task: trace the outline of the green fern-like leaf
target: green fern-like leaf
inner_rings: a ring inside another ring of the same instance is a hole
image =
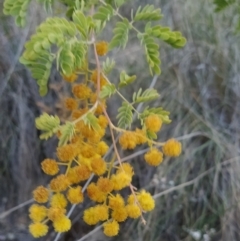
[[[144,20],[145,21],[153,21],[160,20],[163,16],[161,14],[161,10],[160,8],[156,9],[155,6],[147,4],[143,9],[141,6],[138,8],[136,13],[134,17],[134,21]]]
[[[128,20],[125,17],[124,20],[120,22],[117,23],[115,28],[113,30],[114,35],[109,45],[109,48],[110,50],[116,47],[120,47],[125,48],[128,40],[128,35],[130,27],[131,27]]]
[[[235,0],[214,0],[214,3],[216,7],[215,10],[215,12],[217,12],[221,11],[234,3],[235,3]]]
[[[186,43],[186,38],[183,37],[181,33],[182,32],[175,31],[171,31],[170,28],[166,27],[159,26],[155,26],[153,27],[148,29],[148,33],[153,36],[160,39],[169,44],[173,47],[176,48],[183,48]]]
[[[104,99],[111,96],[116,92],[116,88],[115,85],[111,84],[110,84],[103,86],[103,87],[100,93],[100,98],[103,99]]]
[[[94,15],[93,18],[97,20],[101,21],[101,23],[106,23],[104,22],[111,20],[109,19],[113,16],[114,12],[114,9],[110,6],[112,5],[107,4],[106,5],[100,6],[98,10]]]
[[[48,19],[38,27],[36,32],[26,44],[25,47],[26,48],[21,58],[20,57],[20,62],[29,67],[33,77],[36,79],[39,86],[40,92],[41,95],[45,95],[48,89],[47,87],[53,60],[57,57],[57,65],[62,74],[66,75],[70,75],[74,70],[82,66],[84,60],[87,47],[86,45],[77,40],[75,36],[77,35],[78,31],[76,24],[73,22],[67,21],[66,19],[54,17]],[[52,46],[58,46],[59,50],[57,54],[53,53]]]
[[[109,74],[115,66],[115,61],[114,60],[110,60],[108,57],[104,63],[103,61],[103,71],[105,74]]]
[[[48,115],[47,113],[43,113],[40,117],[36,118],[35,121],[36,128],[44,132],[40,135],[40,139],[44,139],[46,140],[49,138],[58,131],[60,124],[60,120],[58,116],[56,116]]]
[[[147,61],[149,65],[150,72],[152,75],[154,71],[155,74],[160,74],[161,72],[160,65],[161,63],[159,55],[159,45],[156,43],[155,42],[153,37],[148,35],[138,35],[138,36],[141,41],[142,45],[144,45],[146,57]]]
[[[132,121],[133,118],[132,107],[128,102],[123,102],[121,107],[118,109],[118,113],[117,117],[118,121],[118,127],[121,128],[125,128],[129,127],[130,128]]]
[[[155,89],[146,89],[143,93],[141,87],[138,92],[133,94],[133,102],[136,103],[145,102],[157,99],[160,95],[158,93]]]
[[[156,114],[157,115],[162,119],[163,123],[167,124],[171,123],[171,120],[169,118],[169,114],[171,113],[165,110],[161,107],[153,108],[146,107],[144,111],[139,115],[139,117],[143,123],[143,120],[147,117],[152,114]]]
[[[3,10],[4,14],[9,15],[11,15],[15,17],[15,21],[17,26],[24,27],[26,24],[26,19],[27,13],[30,3],[31,0],[6,0],[4,1]]]
[[[120,74],[120,82],[118,86],[120,87],[120,88],[128,85],[135,81],[136,77],[136,75],[131,76],[127,75],[125,71],[122,71]]]
[[[64,145],[68,143],[68,141],[70,141],[74,135],[75,131],[75,125],[71,122],[66,122],[66,124],[62,126],[61,126],[60,130],[61,134],[59,141],[58,146],[60,146]]]
[[[84,116],[83,120],[86,126],[87,125],[89,126],[87,127],[94,129],[96,131],[98,131],[100,129],[100,125],[98,124],[98,120],[96,116],[92,113],[91,112],[89,113],[88,114]]]

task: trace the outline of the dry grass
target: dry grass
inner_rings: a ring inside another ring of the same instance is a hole
[[[161,95],[160,100],[152,105],[160,105],[171,112],[172,123],[164,128],[159,136],[159,140],[165,140],[173,136],[181,139],[184,151],[181,157],[176,159],[167,159],[157,170],[147,166],[137,157],[130,159],[137,173],[133,183],[139,187],[144,187],[156,195],[156,210],[147,216],[148,224],[144,226],[138,222],[127,222],[123,226],[120,236],[113,240],[142,241],[183,241],[197,240],[193,231],[201,233],[199,240],[205,241],[209,240],[236,241],[240,240],[240,212],[239,208],[240,196],[239,136],[240,104],[239,100],[240,80],[239,76],[240,60],[239,36],[233,34],[236,24],[235,9],[229,9],[219,14],[213,14],[213,7],[210,0],[201,1],[183,0],[160,1],[155,0],[156,4],[161,7],[164,15],[163,23],[183,33],[189,41],[183,50],[173,50],[164,43],[161,48],[162,74],[158,79],[156,86]],[[27,72],[17,61],[29,30],[18,30],[10,19],[0,14],[0,40],[1,44],[0,51],[0,134],[0,211],[4,211],[13,206],[31,198],[31,189],[38,184],[46,182],[39,168],[39,163],[45,155],[50,155],[54,150],[54,141],[45,145],[39,142],[37,133],[34,126],[34,118],[39,115],[40,109],[50,105],[49,111],[61,113],[61,109],[57,104],[60,97],[56,95],[58,83],[52,77],[53,88],[44,103],[38,96],[36,85]],[[128,45],[125,54],[115,54],[120,69],[127,64],[131,73],[137,72],[139,85],[134,85],[126,91],[126,95],[140,87],[148,86],[151,82],[145,62],[139,61],[142,56],[141,48],[134,43]],[[0,221],[0,235],[11,233],[19,234],[16,240],[32,239],[26,234],[27,220],[26,209],[13,214]],[[81,206],[73,212],[74,221],[74,229],[61,240],[77,240],[90,230],[80,222],[81,216]],[[98,232],[85,240],[108,240]],[[109,112],[114,114],[115,106],[109,106]],[[48,236],[51,241],[54,236]]]

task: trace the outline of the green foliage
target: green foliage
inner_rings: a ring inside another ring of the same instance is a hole
[[[111,96],[116,92],[116,88],[115,85],[111,84],[109,84],[104,86],[103,85],[102,91],[101,89],[100,95],[99,95],[101,99],[104,99]]]
[[[83,120],[85,124],[86,125],[90,128],[95,129],[93,130],[98,131],[100,128],[100,126],[99,126],[97,117],[91,112],[87,113],[83,118]]]
[[[154,21],[159,20],[164,16],[162,15],[161,14],[161,9],[157,8],[156,10],[155,6],[151,5],[146,5],[143,9],[141,6],[138,8],[133,20],[136,21],[142,20],[147,21]]]
[[[15,17],[15,21],[17,26],[24,27],[26,24],[26,17],[30,2],[30,0],[5,0],[4,2],[4,6],[3,10],[4,14],[9,15],[11,15]]]
[[[59,130],[60,130],[60,135],[61,133],[59,141],[58,146],[61,146],[67,144],[68,141],[71,140],[74,135],[75,131],[75,125],[71,122],[67,121]]]
[[[100,21],[103,25],[107,20],[108,22],[113,15],[114,13],[114,10],[111,5],[107,4],[105,5],[103,5],[99,7],[97,12],[94,14],[93,18]]]
[[[25,48],[26,48],[21,58],[20,57],[20,62],[26,65],[31,70],[32,76],[36,79],[38,84],[40,88],[40,93],[42,96],[46,94],[47,90],[48,78],[49,78],[53,60],[56,58],[58,67],[63,75],[71,75],[76,68],[80,68],[83,63],[87,47],[84,43],[78,42],[75,36],[78,32],[77,27],[74,23],[62,18],[54,18],[49,18],[37,28],[36,34],[32,36],[30,40],[26,43]],[[51,49],[52,45],[56,45],[59,49],[57,54],[53,53]],[[77,21],[79,15],[76,13],[75,17],[75,21]],[[82,34],[83,38],[85,36]]]
[[[105,74],[109,74],[111,72],[115,65],[115,62],[112,58],[111,61],[108,57],[104,63],[103,61],[103,71]]]
[[[159,26],[149,27],[147,30],[148,33],[153,36],[160,39],[169,44],[173,47],[176,48],[183,48],[186,43],[186,38],[183,37],[181,33],[182,32],[175,31],[171,31],[170,28],[166,27],[164,27],[157,25]]]
[[[117,117],[118,121],[118,127],[121,128],[128,128],[128,127],[130,128],[132,121],[133,118],[132,107],[128,102],[124,101],[122,104],[122,106],[118,109],[118,113]]]
[[[114,35],[109,45],[109,48],[110,50],[116,47],[120,47],[125,48],[128,40],[128,36],[129,30],[131,27],[128,20],[125,18],[124,17],[123,21],[117,23],[115,28],[113,30]]]
[[[221,11],[231,5],[237,1],[235,0],[214,0],[214,3],[216,7],[215,10],[215,12],[217,12]]]
[[[58,131],[60,125],[60,121],[59,117],[55,115],[56,116],[48,115],[47,113],[43,113],[40,117],[36,118],[35,121],[36,128],[44,132],[40,135],[40,139],[44,139],[46,140],[49,138]]]
[[[157,115],[162,119],[163,123],[168,124],[172,121],[169,118],[169,116],[170,112],[166,111],[161,107],[153,108],[146,107],[142,113],[141,113],[139,117],[143,123],[143,120],[147,117],[152,114],[156,114]]]
[[[134,92],[133,97],[133,102],[136,103],[145,102],[157,99],[160,95],[158,93],[155,89],[147,89],[143,92],[142,93],[142,88],[140,88],[138,92]]]
[[[155,41],[153,37],[148,35],[141,35],[139,34],[138,36],[141,41],[141,43],[144,47],[145,49],[145,53],[147,61],[149,65],[150,72],[153,76],[153,71],[155,74],[159,74],[161,73],[160,64],[161,62],[159,56],[159,46]]]
[[[136,77],[136,75],[131,76],[127,75],[125,71],[122,71],[120,74],[120,82],[118,86],[119,88],[120,86],[120,88],[128,85],[135,81]]]

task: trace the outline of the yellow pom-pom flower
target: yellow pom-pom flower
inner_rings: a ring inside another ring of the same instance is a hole
[[[137,141],[137,143],[136,141],[137,145],[139,145],[143,144],[147,142],[146,133],[145,131],[140,129],[136,128],[135,133]]]
[[[46,159],[42,161],[41,164],[42,169],[44,172],[45,173],[48,175],[54,175],[58,173],[59,169],[57,162],[53,159]]]
[[[96,45],[96,49],[97,53],[99,56],[103,56],[106,55],[107,51],[108,53],[108,43],[104,41],[99,41],[101,42],[97,42]]]
[[[91,207],[87,209],[84,212],[83,218],[84,222],[88,224],[89,225],[93,225],[97,224],[100,220],[98,215],[97,215],[98,213],[96,207]]]
[[[103,141],[102,141],[98,143],[97,148],[97,153],[102,156],[106,154],[109,148],[109,146]]]
[[[77,97],[79,99],[84,100],[89,98],[91,94],[91,90],[87,85],[83,84],[80,84],[73,86],[72,91],[75,97]]]
[[[107,220],[109,215],[108,212],[108,206],[104,205],[99,205],[95,206],[97,217],[98,215],[99,221],[103,221]]]
[[[68,190],[67,195],[67,199],[71,202],[69,203],[76,204],[83,202],[83,198],[82,187],[78,186],[77,187],[71,188]]]
[[[99,190],[99,189],[96,185],[95,183],[90,183],[90,184],[87,188],[87,193],[89,198],[94,201],[100,203],[105,201],[106,199],[106,193],[103,192]]]
[[[67,204],[67,200],[64,196],[64,195],[60,193],[57,193],[53,195],[51,199],[50,204],[53,207],[55,207],[64,208],[62,209],[66,208]]]
[[[111,214],[111,217],[118,222],[122,222],[126,220],[128,215],[127,210],[125,207],[121,207],[117,209],[114,209]]]
[[[150,193],[149,193],[144,190],[142,190],[137,196],[137,198],[141,206],[144,211],[149,211],[153,210],[155,206],[155,202],[153,198]]]
[[[136,147],[137,143],[137,138],[134,132],[128,131],[124,132],[120,137],[119,140],[120,146],[121,144],[122,149],[134,149]]]
[[[64,101],[65,106],[67,109],[72,111],[77,109],[78,107],[78,102],[73,98],[66,98]]]
[[[104,174],[106,172],[107,168],[106,162],[100,157],[98,157],[94,158],[96,157],[92,158],[91,164],[92,172],[95,174],[99,176]]]
[[[39,205],[35,204],[33,204],[29,209],[29,216],[32,221],[37,222],[41,222],[45,217],[46,219],[47,213],[47,208],[44,206]]]
[[[73,144],[66,144],[68,145],[61,146],[57,148],[57,155],[60,161],[65,162],[72,161],[76,156],[78,153],[77,146]]]
[[[48,226],[45,224],[38,222],[34,223],[33,223],[29,225],[29,231],[35,239],[36,238],[42,237],[46,235],[48,231]]]
[[[65,232],[69,230],[70,230],[71,226],[71,220],[66,216],[62,216],[61,218],[57,219],[53,222],[53,226],[56,232]]]
[[[123,198],[120,194],[116,194],[116,196],[112,195],[109,196],[109,207],[112,209],[118,209],[124,207],[125,203]]]
[[[182,146],[181,148],[181,143],[176,140],[172,138],[173,139],[168,140],[164,145],[162,149],[164,154],[167,156],[174,157],[176,157],[180,155],[181,154]]]
[[[49,220],[54,221],[58,219],[59,219],[65,215],[66,211],[66,209],[58,207],[50,207],[48,210],[48,216]]]
[[[42,186],[40,186],[36,188],[33,192],[33,197],[36,202],[41,203],[46,203],[48,201],[49,197],[49,190],[46,188]]]
[[[63,76],[64,80],[71,83],[77,80],[78,76],[77,75],[73,73],[74,74],[72,74],[68,76]]]
[[[129,217],[135,219],[141,216],[141,211],[138,205],[136,204],[129,204],[127,205],[126,206],[127,212]]]
[[[133,178],[132,177],[134,174],[133,167],[128,163],[123,163],[121,167],[120,166],[116,173],[118,174],[122,172],[124,172],[129,175],[129,177]]]
[[[157,149],[155,148],[153,148],[149,150],[144,156],[145,161],[150,165],[154,166],[158,166],[163,160],[163,156],[162,152],[161,152]]]
[[[51,180],[50,185],[51,190],[57,192],[65,191],[68,187],[70,184],[70,183],[66,175],[62,174],[60,175],[59,175],[55,178]]]
[[[113,221],[109,221],[103,224],[103,231],[105,235],[110,237],[115,236],[119,233],[119,225],[117,221],[115,220],[111,220]]]
[[[99,189],[101,191],[105,193],[108,193],[112,191],[113,189],[113,184],[109,178],[100,177],[97,182],[97,186]]]
[[[120,190],[130,185],[132,179],[131,176],[124,172],[119,172],[121,173],[114,174],[111,176],[111,180],[112,182],[114,187],[112,188],[115,190]]]
[[[145,120],[145,125],[147,129],[154,132],[158,132],[161,128],[162,124],[162,120],[161,119],[158,115],[152,114],[153,115],[149,115]]]

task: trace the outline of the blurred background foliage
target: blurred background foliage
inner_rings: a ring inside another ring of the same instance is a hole
[[[148,166],[142,160],[142,156],[135,157],[131,161],[135,169],[134,185],[147,189],[156,196],[156,209],[146,217],[148,225],[144,226],[138,221],[128,221],[122,225],[120,235],[113,240],[140,241],[192,241],[196,240],[207,241],[240,241],[240,155],[239,151],[240,127],[240,38],[236,30],[239,20],[239,8],[233,5],[218,13],[213,12],[216,8],[212,0],[152,0],[147,2],[152,3],[161,8],[164,15],[161,25],[166,25],[177,31],[181,31],[187,39],[185,48],[175,50],[162,42],[161,46],[162,74],[158,77],[156,82],[149,76],[148,67],[144,59],[142,50],[134,36],[130,36],[130,40],[125,50],[111,53],[117,64],[112,77],[123,69],[127,69],[128,73],[137,75],[137,81],[123,92],[130,99],[133,91],[155,84],[161,95],[159,100],[150,104],[154,106],[161,106],[171,112],[172,123],[164,126],[159,137],[160,142],[172,137],[179,138],[183,146],[183,153],[178,159],[165,159],[164,163],[156,169]],[[25,68],[18,61],[24,47],[24,43],[34,31],[37,25],[48,16],[38,4],[33,4],[29,13],[27,27],[21,30],[15,26],[13,18],[6,16],[0,11],[0,214],[9,209],[30,199],[33,188],[40,184],[46,184],[48,180],[40,168],[40,162],[46,157],[52,157],[56,143],[54,138],[46,142],[38,139],[39,134],[34,125],[34,119],[44,111],[50,114],[58,114],[62,120],[66,120],[68,114],[63,106],[64,95],[68,94],[68,87],[64,85],[58,73],[53,69],[50,82],[50,91],[44,99],[39,96],[36,83]],[[0,219],[0,240],[34,240],[28,233],[28,217],[27,206]],[[71,231],[61,237],[60,240],[77,240],[93,229],[82,223],[82,209],[80,205],[72,214],[73,226]],[[128,3],[121,11],[126,16],[130,16],[130,9],[147,4],[142,0],[136,0]],[[116,99],[108,104],[108,110],[115,121],[116,108],[119,104]],[[85,240],[101,241],[110,239],[103,236],[99,230]],[[104,31],[103,40],[111,39],[111,26]],[[55,232],[51,232],[45,240],[54,240]],[[60,5],[54,12],[64,13]],[[0,10],[3,5],[3,0],[0,0]],[[121,155],[130,155],[130,151]],[[115,77],[112,82],[118,81]]]

